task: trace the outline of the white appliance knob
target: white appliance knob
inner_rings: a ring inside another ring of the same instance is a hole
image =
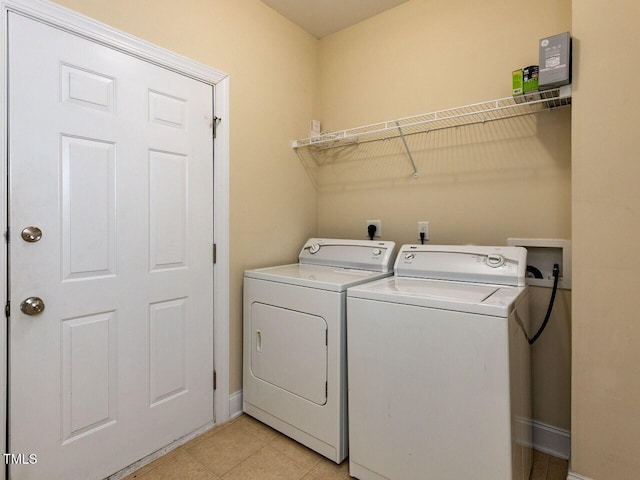
[[[407,253],[404,258],[407,260],[411,260],[415,258],[415,254],[413,253]]]
[[[372,253],[373,253],[374,256],[378,256],[382,253],[380,249],[376,248],[377,249],[374,249]]]
[[[496,268],[501,266],[505,263],[505,259],[502,255],[498,254],[491,254],[487,256],[487,265],[493,268]]]
[[[316,254],[320,249],[320,245],[316,243],[316,244],[311,245],[309,248],[309,252],[312,254]]]

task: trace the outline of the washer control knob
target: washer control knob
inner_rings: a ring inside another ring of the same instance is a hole
[[[409,253],[405,254],[404,258],[407,260],[411,260],[415,258],[415,254],[413,253]]]
[[[382,253],[381,249],[377,248],[375,249],[374,249],[372,253],[373,253],[374,256],[378,256]]]
[[[311,245],[309,248],[309,252],[312,254],[316,254],[320,249],[320,245],[316,243],[316,244]]]
[[[491,254],[487,256],[487,264],[489,267],[496,268],[501,266],[505,264],[505,259],[502,255],[498,254]]]

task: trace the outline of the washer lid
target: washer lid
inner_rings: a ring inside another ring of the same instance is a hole
[[[381,272],[317,265],[295,264],[251,270],[245,270],[244,278],[252,278],[281,283],[341,292],[350,287],[392,275],[392,272]]]
[[[415,279],[405,278],[398,278],[394,286],[395,291],[407,295],[412,295],[445,300],[452,300],[457,302],[474,303],[480,303],[489,297],[500,288],[493,285],[482,285],[465,282],[449,282],[429,280],[419,281]]]
[[[400,277],[394,276],[351,288],[347,292],[349,298],[358,298],[377,301],[463,312],[505,317],[512,311],[520,297],[527,291],[527,287],[517,287],[476,283]]]

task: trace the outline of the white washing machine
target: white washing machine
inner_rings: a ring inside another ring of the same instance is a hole
[[[346,288],[392,275],[395,243],[391,242],[326,239],[309,239],[301,250],[298,264],[244,271],[243,346],[243,411],[339,464],[347,456],[348,446],[345,312],[346,313]]]
[[[489,247],[405,245],[400,250],[394,266],[396,276],[349,289],[347,301],[350,475],[362,480],[398,480],[421,479],[454,480],[528,480],[531,467],[531,399],[530,350],[525,333],[529,331],[528,292],[525,286],[526,249],[518,247]]]

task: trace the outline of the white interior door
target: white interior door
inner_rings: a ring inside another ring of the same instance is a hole
[[[20,462],[9,466],[10,478],[102,478],[213,420],[213,271],[212,256],[213,230],[212,87],[120,52],[16,14],[9,13],[9,221],[11,232],[9,252],[9,280],[11,311],[9,323],[9,452],[36,455],[37,462]],[[22,312],[21,303],[32,296],[42,299],[45,310],[32,316]],[[37,227],[43,234],[37,242],[24,241],[21,232],[27,227]]]

